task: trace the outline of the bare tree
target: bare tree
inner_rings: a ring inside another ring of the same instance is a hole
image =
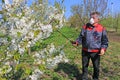
[[[71,7],[71,11],[73,14],[74,16],[75,14],[79,22],[83,22],[81,23],[85,24],[83,19],[82,19],[84,15],[82,14],[83,12],[83,5],[82,4],[80,5],[75,5]]]
[[[85,15],[88,16],[89,16],[90,13],[94,11],[98,11],[102,13],[102,17],[107,9],[107,4],[108,0],[84,0],[83,2],[84,6],[82,7],[84,7]]]
[[[97,11],[101,13],[101,17],[105,16],[108,12],[107,9],[108,11],[107,6],[107,4],[108,0],[81,0],[81,4],[77,5],[73,5],[71,8],[71,11],[73,15],[72,14],[72,18],[75,14],[77,20],[78,20],[79,23],[82,23],[83,26],[87,21],[88,23],[90,13],[94,11]],[[80,24],[79,26],[81,26]],[[77,22],[76,23],[77,25]]]
[[[120,14],[116,14],[115,17],[115,30],[117,33],[119,26],[119,24]]]

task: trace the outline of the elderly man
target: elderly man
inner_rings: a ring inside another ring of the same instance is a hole
[[[100,56],[104,55],[105,52],[108,46],[108,40],[105,28],[100,24],[99,25],[100,17],[100,13],[98,12],[94,12],[90,14],[90,23],[88,23],[82,27],[81,33],[80,34],[76,41],[72,43],[74,47],[75,46],[79,46],[77,45],[82,44],[82,80],[88,80],[88,70],[89,60],[91,59],[92,61],[94,70],[93,75],[93,80],[98,80],[99,78],[99,70],[100,60]]]

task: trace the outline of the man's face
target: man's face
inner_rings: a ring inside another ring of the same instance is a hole
[[[93,16],[92,14],[90,19],[91,19],[95,22],[91,24],[98,23],[99,21],[99,15],[95,14]]]

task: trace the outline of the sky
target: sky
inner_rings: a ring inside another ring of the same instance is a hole
[[[83,0],[64,0],[64,5],[66,10],[65,13],[65,17],[68,18],[72,15],[71,11],[71,7],[72,5],[81,4],[81,1]],[[114,13],[120,12],[120,0],[108,0],[108,6],[110,9],[111,14],[116,14]],[[50,0],[48,0],[50,4],[52,4],[53,5],[55,0]],[[29,5],[35,0],[28,0],[28,5]],[[61,0],[56,0],[57,1],[63,1]],[[1,3],[2,0],[0,0]],[[112,3],[114,4],[111,4]]]
[[[72,15],[71,10],[71,6],[78,4],[82,4],[81,3],[82,0],[64,0],[64,5],[66,9],[65,13],[65,17],[68,18]],[[112,15],[113,14],[120,12],[120,0],[108,0],[108,6]],[[50,4],[53,4],[55,0],[50,0],[48,0]],[[33,3],[31,2],[35,0],[29,0],[28,4],[29,4]],[[57,1],[63,1],[61,0],[56,0]],[[111,4],[112,3],[114,4]]]

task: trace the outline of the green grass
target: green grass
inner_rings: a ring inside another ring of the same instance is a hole
[[[76,48],[72,46],[72,45],[63,35],[63,34],[69,38],[69,39],[74,41],[79,36],[80,30],[80,29],[78,30],[74,28],[67,27],[63,27],[60,31],[61,32],[60,34],[57,30],[53,32],[51,36],[48,38],[43,40],[43,43],[42,41],[38,41],[31,49],[31,51],[38,51],[44,48],[49,44],[52,43],[56,46],[64,46],[63,50],[64,50],[66,57],[69,58],[70,62],[68,63],[61,63],[53,69],[49,70],[45,70],[44,73],[42,80],[80,80],[81,76],[82,67],[81,56],[81,45]],[[112,42],[110,39],[109,42],[109,46],[104,56],[101,56],[100,74],[100,80],[119,80],[120,78],[120,53],[120,43],[118,42]],[[90,61],[90,65],[88,69],[89,71],[89,80],[92,80],[92,71],[93,69],[92,64]],[[1,45],[0,50],[1,54],[0,54],[3,58],[4,49],[6,49],[6,47],[4,46],[2,47]],[[24,55],[24,58],[27,58],[32,59],[29,55]],[[19,58],[19,55],[14,55],[16,59]],[[0,36],[2,37],[2,33]],[[29,69],[28,71],[30,72]],[[22,60],[24,60],[23,58]]]
[[[119,80],[120,79],[119,75],[120,77],[120,70],[119,72],[120,68],[119,69],[120,65],[120,57],[119,53],[120,51],[119,46],[120,48],[120,43],[118,42],[111,42],[110,40],[109,45],[109,47],[106,53],[102,58],[101,63],[102,72],[101,72],[103,77],[105,74],[107,78],[108,76],[109,80]]]
[[[70,60],[70,62],[68,66],[68,64],[64,64],[64,66],[61,66],[62,70],[63,71],[57,71],[59,72],[55,74],[64,77],[66,75],[67,75],[66,79],[68,79],[73,80],[71,79],[79,80],[78,77],[77,77],[74,75],[75,73],[81,74],[82,65],[81,60],[81,46],[77,47],[79,49],[77,49],[74,47],[72,45],[67,39],[62,36],[59,32],[55,31],[56,32],[52,33],[51,37],[45,40],[44,41],[45,44],[48,44],[52,42],[53,43],[57,46],[64,45],[64,51],[66,55]],[[109,49],[108,47],[107,51],[104,56],[101,56],[101,60],[100,75],[100,80],[118,80],[120,79],[119,75],[120,77],[120,73],[119,69],[120,71],[119,65],[120,67],[120,54],[119,56],[120,48],[120,43],[118,42],[112,42],[109,40],[110,41],[109,44]],[[77,40],[75,39],[79,36],[80,30],[77,30],[73,28],[67,27],[63,27],[60,31],[71,40]],[[88,69],[89,71],[89,79],[91,80],[92,74],[92,65],[90,61],[90,65]],[[70,67],[70,70],[75,71],[77,72],[70,72],[68,70],[67,74],[63,69],[65,68],[69,70]],[[69,65],[74,66],[72,65],[77,65],[73,67],[72,69]],[[78,68],[78,70],[75,70],[74,68]],[[71,76],[68,74],[72,74]],[[60,80],[62,79],[58,79],[56,80]],[[78,73],[77,71],[78,71],[80,72]],[[61,74],[62,73],[64,74]],[[79,76],[80,78],[80,75]]]

